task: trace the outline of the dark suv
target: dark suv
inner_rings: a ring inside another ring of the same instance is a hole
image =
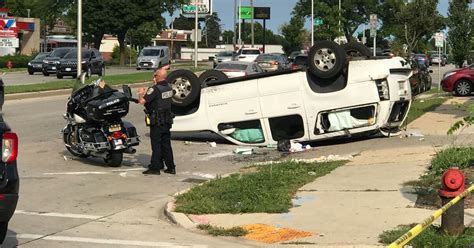
[[[17,136],[3,120],[3,115],[0,115],[0,137],[2,145],[2,159],[0,162],[0,245],[4,241],[8,228],[8,224],[15,211],[18,200],[19,186],[19,178],[17,168],[18,140]]]
[[[75,49],[71,47],[64,47],[62,48],[57,48],[44,58],[42,65],[42,71],[44,76],[49,76],[49,74],[53,74],[56,73],[58,65],[59,65],[59,60],[65,56],[70,50]]]
[[[96,49],[84,49],[82,52],[82,71],[86,72],[86,76],[89,77],[93,74],[96,74],[100,76],[105,76],[105,63],[100,52]],[[72,76],[73,78],[77,76],[77,49],[73,49],[67,54],[59,61],[58,70],[56,74],[58,78],[63,78],[63,76]]]

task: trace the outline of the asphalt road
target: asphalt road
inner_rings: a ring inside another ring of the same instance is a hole
[[[190,232],[168,222],[163,213],[164,204],[171,199],[171,195],[190,187],[195,183],[235,171],[252,162],[280,158],[281,155],[272,149],[260,148],[254,155],[248,156],[233,155],[232,152],[236,147],[211,134],[193,134],[174,136],[173,144],[178,174],[174,176],[166,174],[159,176],[142,176],[143,165],[148,164],[151,149],[147,129],[143,122],[142,107],[132,103],[127,120],[135,124],[143,141],[137,148],[137,154],[125,155],[122,168],[109,168],[99,159],[73,159],[62,143],[60,131],[65,124],[63,117],[67,96],[48,97],[6,101],[4,108],[4,118],[19,136],[20,140],[18,166],[21,179],[20,198],[16,213],[11,221],[6,242],[2,247],[46,247],[50,248],[69,247],[207,247],[245,247],[262,245],[233,238],[215,238],[196,232]],[[411,146],[415,147],[421,143],[418,139],[406,139],[374,137],[370,138],[346,139],[325,142],[311,143],[315,149],[292,157],[312,158],[330,154],[347,154],[384,147]],[[427,138],[434,144],[445,142],[442,137]],[[205,141],[217,141],[217,147],[213,148]],[[182,140],[193,140],[188,146]]]
[[[48,76],[44,76],[42,73],[38,72],[30,76],[26,71],[22,72],[8,72],[1,76],[6,86],[7,85],[19,85],[30,84],[43,83],[52,81],[63,80],[70,80],[73,78],[67,75],[62,79],[58,79],[55,74],[51,74]],[[140,72],[147,72],[147,70],[136,70],[135,67],[128,68],[126,67],[106,67],[106,75],[116,75],[133,73]]]

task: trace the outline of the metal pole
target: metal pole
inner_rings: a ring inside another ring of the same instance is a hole
[[[339,0],[339,16],[338,27],[339,31],[338,38],[338,44],[342,43],[340,42],[341,30],[341,0]]]
[[[173,57],[174,53],[173,49],[174,49],[173,45],[174,39],[174,19],[176,18],[172,18],[171,25],[171,42],[170,47],[171,45],[170,52],[170,58],[172,62],[174,58]]]
[[[439,79],[438,88],[438,92],[440,91],[441,87],[441,73],[440,75],[441,69],[441,59],[442,61],[441,55],[441,51],[442,47],[438,47],[439,61],[438,66],[439,64],[438,69],[438,81]]]
[[[373,38],[373,44],[374,42],[373,49],[373,55],[375,58],[376,54],[376,33]]]
[[[315,45],[314,44],[314,0],[311,0],[311,46]]]
[[[238,12],[239,18],[238,16],[239,22],[239,38],[238,42],[240,47],[242,46],[241,27],[242,29],[241,24],[241,9],[242,5],[241,4],[241,0],[239,0],[239,5]]]
[[[194,37],[195,39],[194,56],[194,68],[197,68],[198,54],[198,3],[197,1],[199,0],[195,0],[195,33]]]
[[[263,38],[263,53],[265,53],[266,36],[266,19],[264,19],[263,22],[263,31],[264,29]]]
[[[77,78],[80,78],[80,76],[82,72],[82,0],[78,0],[78,6],[77,25]]]
[[[366,42],[366,38],[365,34],[366,30],[365,23],[363,25],[363,33],[362,44],[364,44],[365,46]]]
[[[236,49],[236,44],[237,32],[236,28],[237,18],[237,0],[234,0],[234,13],[233,17],[234,15],[233,29],[234,33],[233,38],[233,51],[237,50]]]
[[[251,24],[251,46],[253,49],[254,45],[254,19],[253,10],[254,6],[253,4],[253,0],[250,0],[251,7],[252,9]]]

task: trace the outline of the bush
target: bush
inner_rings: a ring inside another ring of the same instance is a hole
[[[109,61],[110,63],[111,64],[115,65],[119,64],[120,60],[120,50],[119,46],[115,46],[114,48],[111,57],[113,58]],[[132,52],[131,60],[132,64],[135,64],[138,54],[137,50],[136,50],[132,48],[131,52]],[[125,62],[126,66],[128,64],[130,64],[130,48],[128,47],[126,47],[125,54],[126,52]]]
[[[0,68],[7,68],[7,66],[6,66],[8,61],[11,60],[13,64],[13,68],[26,68],[28,64],[28,62],[32,59],[31,56],[21,55],[7,55],[5,56],[1,56],[0,59]]]
[[[474,147],[452,147],[439,152],[438,152],[432,161],[431,166],[430,174],[438,175],[442,175],[447,168],[454,167],[458,167],[461,169],[467,168],[474,163]]]

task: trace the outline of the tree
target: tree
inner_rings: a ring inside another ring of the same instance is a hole
[[[382,23],[381,32],[386,37],[390,35],[401,41],[408,46],[408,51],[422,51],[427,45],[419,45],[419,41],[427,42],[435,32],[445,28],[445,23],[444,19],[437,10],[438,0],[414,0],[411,2],[406,2],[402,0],[385,0],[379,7],[378,13]]]
[[[472,47],[471,42],[474,32],[473,28],[474,22],[474,12],[470,9],[469,4],[472,3],[472,0],[452,0],[449,5],[448,12],[448,25],[449,29],[448,36],[448,41],[452,49],[452,53],[453,59],[458,66],[462,67],[463,62],[468,59],[469,52]]]
[[[213,13],[213,14],[206,18],[204,31],[205,35],[205,40],[207,48],[208,47],[214,48],[218,44],[220,43],[219,37],[221,36],[221,30],[220,23],[221,21],[216,12]]]
[[[174,29],[183,30],[193,30],[195,27],[195,20],[190,18],[187,18],[182,15],[181,14],[178,18],[174,19],[173,26]]]
[[[283,49],[286,54],[290,54],[293,51],[297,51],[303,49],[304,35],[303,29],[304,25],[304,19],[300,17],[294,16],[293,16],[290,21],[291,22],[283,24],[281,28],[281,32],[285,38],[285,42],[281,45],[283,45]]]
[[[223,37],[223,41],[227,44],[231,44],[233,43],[234,33],[233,31],[229,30],[225,30],[222,35]]]
[[[135,29],[130,29],[127,33],[127,38],[130,44],[132,44],[141,48],[142,48],[151,44],[152,42],[152,38],[156,37],[156,36],[160,31],[158,27],[163,26],[163,22],[158,24],[157,23],[153,21],[151,22],[147,22],[143,23],[140,25]]]
[[[110,28],[109,32],[117,36],[120,49],[120,65],[124,65],[126,55],[125,50],[126,46],[125,41],[126,35],[129,30],[137,27],[144,23],[158,20],[162,20],[156,25],[164,23],[162,13],[167,11],[171,13],[183,3],[188,1],[184,0],[150,0],[146,1],[140,0],[131,0],[127,1],[117,0],[101,0],[107,3],[109,9],[106,13],[111,14],[105,18],[107,18],[110,25],[106,25]],[[162,30],[162,26],[158,26],[158,30]]]
[[[376,11],[378,0],[347,0],[341,1],[341,15],[339,15],[339,0],[317,0],[319,1],[314,1],[315,17],[322,19],[324,24],[322,26],[316,27],[315,36],[318,39],[333,39],[344,34],[348,41],[353,40],[352,36],[360,25],[367,22],[370,14],[374,13]],[[294,15],[302,18],[311,18],[311,0],[298,0],[293,12]],[[341,27],[339,32],[339,21],[341,21]]]

